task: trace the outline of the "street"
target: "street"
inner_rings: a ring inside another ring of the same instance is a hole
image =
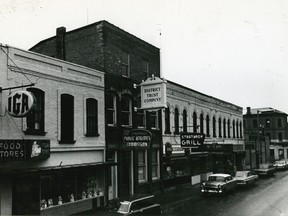
[[[288,171],[284,171],[275,173],[275,177],[258,179],[256,183],[246,188],[238,188],[237,191],[231,193],[224,197],[214,194],[204,197],[199,190],[199,196],[190,199],[188,198],[179,202],[164,210],[164,215],[183,215],[204,216],[208,215],[219,216],[247,216],[245,215],[254,216],[283,216],[288,215]]]

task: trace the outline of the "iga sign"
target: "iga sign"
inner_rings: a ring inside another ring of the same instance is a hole
[[[205,138],[205,134],[199,133],[182,133],[180,134],[181,146],[183,148],[199,148],[204,142]]]
[[[16,117],[25,117],[33,107],[35,100],[34,96],[31,92],[22,90],[11,93],[8,97],[8,105],[7,110],[10,115]]]
[[[130,132],[129,134],[124,136],[123,139],[124,143],[127,148],[149,148],[152,140],[152,135],[148,130],[136,129],[131,131]]]
[[[140,84],[141,88],[141,108],[139,109],[157,109],[166,107],[166,81],[161,79],[157,77],[152,76],[152,78],[149,78],[144,82]]]

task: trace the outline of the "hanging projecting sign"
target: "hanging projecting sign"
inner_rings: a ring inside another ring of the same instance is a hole
[[[190,133],[186,132],[188,133],[180,133],[181,147],[184,148],[200,149],[198,148],[202,145],[203,145],[205,138],[205,134],[199,133]]]
[[[16,91],[12,93],[8,96],[8,103],[7,110],[10,115],[16,117],[25,117],[33,107],[35,100],[34,96],[31,92],[22,90],[18,91]]]
[[[152,76],[152,78],[149,78],[144,82],[140,84],[141,90],[141,108],[139,109],[156,109],[168,107],[166,105],[166,81],[157,77]]]
[[[146,130],[138,129],[137,129],[130,131],[130,133],[129,134],[124,136],[123,138],[124,144],[125,142],[125,147],[130,148],[142,149],[149,148],[152,140],[152,135],[150,131]]]

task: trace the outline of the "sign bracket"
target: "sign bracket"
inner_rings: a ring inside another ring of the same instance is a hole
[[[15,89],[20,88],[33,86],[36,84],[33,83],[31,84],[30,84],[18,86],[5,88],[0,87],[0,94],[2,91]]]

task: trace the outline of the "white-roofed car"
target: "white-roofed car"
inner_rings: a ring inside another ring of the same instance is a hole
[[[252,173],[254,172],[248,171],[237,171],[235,175],[235,179],[236,179],[238,185],[249,185],[255,183],[255,182],[258,178],[258,175],[254,174]]]
[[[287,170],[288,168],[288,162],[285,160],[278,160],[280,161],[275,161],[273,165],[276,169],[277,170]]]
[[[210,193],[225,194],[230,191],[232,191],[236,189],[237,185],[237,181],[230,175],[229,174],[217,173],[218,174],[213,174],[208,177],[208,181],[201,183],[200,188],[201,186],[201,192],[204,194]]]
[[[149,195],[151,196],[148,196],[136,199],[130,201],[126,201],[120,202],[120,206],[117,212],[118,214],[123,215],[157,215],[162,214],[162,210],[160,204],[156,203],[155,200],[155,196],[153,195]]]

